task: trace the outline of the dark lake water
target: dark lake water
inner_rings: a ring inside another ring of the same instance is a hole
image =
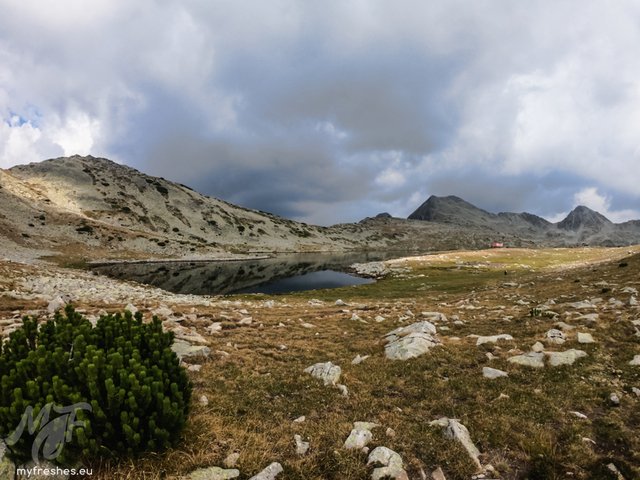
[[[176,293],[207,295],[238,293],[256,293],[277,294],[298,291],[359,285],[374,281],[348,274],[349,266],[355,263],[361,263],[403,256],[400,252],[362,253],[334,254],[296,254],[278,255],[272,258],[236,261],[212,262],[160,262],[115,264],[96,266],[93,270],[111,277],[150,285]]]

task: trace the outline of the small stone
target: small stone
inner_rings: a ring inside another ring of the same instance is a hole
[[[635,355],[633,359],[629,362],[629,365],[633,366],[637,366],[640,365],[640,355]]]
[[[335,305],[338,306],[345,306],[347,305],[343,300],[339,299],[335,301]]]
[[[389,478],[396,480],[408,480],[408,476],[403,467],[403,461],[399,454],[388,448],[387,447],[379,446],[372,451],[368,457],[367,465],[372,465],[375,467],[371,477],[372,480],[379,480]]]
[[[206,333],[210,335],[213,335],[220,332],[222,329],[222,324],[219,322],[215,322],[210,325],[206,327],[205,328]]]
[[[619,395],[615,392],[613,393],[611,393],[609,398],[612,405],[617,406],[621,405],[620,404],[620,399]]]
[[[207,396],[203,394],[199,398],[199,404],[203,406],[207,406],[209,403]]]
[[[342,448],[349,449],[361,449],[365,447],[373,438],[371,431],[367,429],[359,429],[355,428],[351,430],[351,431]]]
[[[309,442],[307,442],[303,441],[301,436],[297,434],[295,436],[294,434],[294,439],[296,446],[296,451],[297,455],[305,455],[307,452],[310,446]]]
[[[640,388],[634,387],[632,387],[632,392],[638,397],[640,397]]]
[[[341,384],[337,384],[336,386],[344,397],[348,397],[349,393],[348,389],[345,385]]]
[[[622,474],[617,467],[613,463],[609,463],[608,465],[607,463],[607,469],[615,475],[616,479],[617,480],[625,480],[624,476]]]
[[[635,296],[631,296],[628,303],[629,303],[629,306],[638,306],[638,301]]]
[[[365,360],[371,356],[368,355],[362,356],[358,354],[352,361],[351,363],[354,365],[357,365],[361,363]]]
[[[219,467],[211,467],[207,468],[199,469],[194,471],[189,474],[189,480],[225,480],[237,478],[240,474],[239,470],[235,469],[223,469]]]
[[[584,414],[580,412],[576,411],[570,411],[569,413],[573,415],[578,418],[583,419],[587,419],[588,417]]]
[[[385,317],[381,316],[382,315],[378,315],[374,317],[375,322],[380,323],[385,321],[386,320]]]
[[[386,429],[385,434],[388,437],[393,438],[396,436],[396,432],[390,427]]]
[[[565,343],[566,339],[566,337],[562,331],[557,329],[550,329],[546,334],[546,340],[548,343],[555,344],[561,344]]]
[[[223,461],[224,466],[228,468],[232,468],[236,466],[237,463],[240,456],[241,455],[237,452],[232,452],[234,453],[229,454]]]
[[[306,418],[304,415],[293,420],[294,423],[301,423],[305,422]]]
[[[314,377],[322,380],[325,386],[332,385],[336,385],[340,378],[341,374],[341,368],[331,362],[327,362],[323,363],[317,363],[306,369],[303,371],[310,374]]]
[[[430,426],[439,426],[444,428],[445,437],[458,441],[463,446],[478,469],[483,468],[479,460],[480,453],[476,446],[472,442],[468,429],[456,419],[452,419],[445,417],[440,418],[440,419],[430,422]]]
[[[431,479],[434,480],[446,480],[446,478],[443,471],[442,471],[441,467],[438,467],[437,469],[432,472],[431,473]]]
[[[196,372],[198,372],[201,370],[202,366],[203,365],[197,364],[193,364],[188,366],[188,371]]]
[[[250,480],[273,480],[284,470],[281,464],[277,462],[274,462],[256,475],[250,478]]]
[[[595,342],[591,334],[589,333],[585,333],[579,332],[577,335],[577,339],[578,343],[584,344],[588,344],[593,343]]]
[[[494,379],[502,377],[507,377],[508,373],[507,372],[489,367],[483,367],[482,371],[485,378]]]
[[[540,342],[536,342],[532,347],[532,351],[535,352],[543,352],[544,350],[544,345]]]

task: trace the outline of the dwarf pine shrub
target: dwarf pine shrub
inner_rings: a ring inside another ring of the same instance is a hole
[[[23,428],[19,438],[8,441],[10,452],[16,459],[31,458],[33,448],[47,450],[48,454],[58,449],[55,461],[62,464],[97,456],[134,455],[144,451],[157,451],[167,448],[177,439],[186,422],[192,387],[172,348],[173,333],[163,332],[160,320],[156,317],[149,323],[142,323],[142,314],[120,313],[102,316],[95,327],[69,305],[64,313],[60,312],[38,328],[37,319],[25,317],[21,328],[12,333],[0,352],[0,437],[16,436],[16,428]],[[67,424],[55,429],[49,420],[72,405],[82,406],[66,417]],[[55,440],[53,445],[45,443],[46,438]],[[60,427],[65,433],[65,438],[60,437]]]

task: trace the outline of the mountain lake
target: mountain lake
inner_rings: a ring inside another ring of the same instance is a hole
[[[280,294],[298,291],[332,288],[373,283],[373,279],[360,277],[349,273],[349,268],[352,264],[384,260],[408,255],[407,252],[350,252],[346,253],[324,253],[280,254],[269,258],[226,261],[192,261],[142,262],[99,264],[91,269],[105,275],[122,280],[128,280],[157,287],[174,293],[202,295],[219,295],[239,293],[251,293]]]

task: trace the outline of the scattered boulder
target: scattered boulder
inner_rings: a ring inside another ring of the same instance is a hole
[[[428,321],[422,321],[403,327],[394,330],[385,335],[384,340],[387,344],[385,347],[385,354],[388,359],[395,360],[405,360],[419,356],[427,352],[433,347],[439,345],[440,341],[435,337],[436,327]]]
[[[336,385],[340,378],[342,372],[341,368],[337,365],[335,365],[331,362],[326,362],[324,363],[317,363],[305,369],[304,372],[308,373],[312,376],[321,380],[322,380],[325,386],[332,385]]]
[[[508,334],[497,334],[499,335],[487,336],[479,336],[477,339],[476,344],[477,346],[481,345],[485,343],[496,343],[500,340],[504,340],[508,341],[513,340],[512,336]]]
[[[190,473],[188,477],[189,480],[225,480],[237,478],[240,474],[239,470],[235,469],[225,469],[215,466],[214,467],[204,468],[196,470]]]
[[[479,460],[480,452],[474,444],[471,439],[468,429],[456,419],[452,419],[445,417],[440,418],[440,419],[430,422],[430,426],[438,426],[444,428],[445,437],[458,441],[463,446],[478,469],[482,469],[482,465]]]
[[[375,468],[370,479],[375,480],[379,480],[389,478],[396,480],[408,480],[409,477],[404,469],[403,461],[399,454],[392,450],[386,447],[381,446],[374,449],[369,455],[367,465],[371,465]]]
[[[267,467],[259,473],[248,480],[273,480],[284,470],[281,464],[277,462],[273,462]]]
[[[572,365],[577,359],[582,358],[587,356],[587,353],[581,350],[572,349],[562,352],[545,352],[548,357],[549,361],[549,365],[553,366],[568,365]]]
[[[482,371],[485,378],[493,379],[503,377],[505,377],[509,376],[507,372],[489,367],[483,367]]]
[[[529,352],[524,354],[515,356],[508,358],[508,361],[520,365],[527,366],[535,368],[544,368],[544,353],[540,352]]]

